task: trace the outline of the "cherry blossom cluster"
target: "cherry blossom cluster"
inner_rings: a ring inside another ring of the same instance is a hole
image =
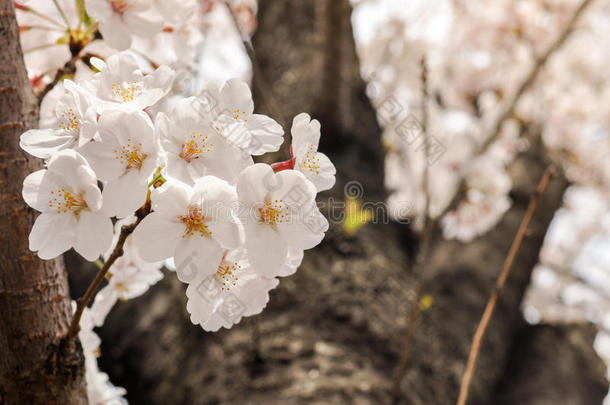
[[[294,273],[305,251],[320,243],[329,225],[315,202],[316,193],[333,187],[335,170],[328,157],[318,151],[321,125],[306,114],[295,116],[292,128],[292,155],[289,160],[273,165],[254,163],[252,156],[278,150],[283,140],[283,128],[270,117],[253,113],[254,107],[248,84],[230,79],[222,88],[209,84],[199,97],[167,97],[175,73],[164,65],[148,75],[142,74],[134,57],[127,53],[118,53],[106,61],[94,60],[100,72],[83,82],[64,81],[64,93],[56,104],[54,126],[24,132],[19,142],[24,151],[47,161],[46,168],[31,174],[24,180],[23,199],[40,213],[30,234],[30,248],[44,259],[51,259],[72,248],[87,260],[93,261],[109,255],[121,227],[113,227],[112,217],[121,225],[133,222],[141,207],[149,203],[153,211],[144,217],[124,247],[125,254],[111,270],[110,282],[95,300],[93,318],[98,326],[117,299],[127,299],[142,293],[160,278],[159,267],[164,260],[173,259],[179,279],[188,284],[189,310],[193,321],[209,331],[231,326],[243,316],[259,313],[267,302],[268,291],[278,285],[276,277]],[[232,316],[218,316],[226,299],[237,301],[244,308]],[[201,292],[201,285],[207,281],[220,287],[216,294]]]

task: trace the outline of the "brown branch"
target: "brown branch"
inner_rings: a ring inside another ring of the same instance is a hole
[[[261,97],[262,102],[268,109],[281,126],[285,128],[287,124],[287,122],[278,103],[273,94],[271,87],[265,79],[253,46],[251,41],[248,36],[241,31],[239,24],[228,1],[225,0],[225,4],[230,14],[235,27],[239,34],[242,40],[242,43],[251,62],[253,74],[253,83]]]
[[[38,94],[38,105],[40,106],[44,98],[65,76],[72,75],[76,72],[76,63],[81,57],[78,55],[72,57],[69,61],[64,64],[64,66],[58,69],[52,81],[46,85],[44,89]]]
[[[475,332],[466,368],[462,380],[457,405],[465,405],[467,400],[471,382],[475,369],[477,359],[484,336],[490,322],[501,292],[505,284],[517,254],[523,242],[527,229],[540,200],[552,177],[553,170],[550,165],[546,170],[541,179],[534,194],[531,199],[506,258],[501,272],[499,276],[495,287],[485,308],[483,315]]]
[[[91,283],[82,297],[77,300],[77,307],[72,320],[67,336],[68,341],[73,339],[79,331],[79,324],[83,312],[96,293],[99,287],[105,278],[107,273],[116,260],[124,254],[123,248],[128,236],[132,234],[135,229],[140,223],[151,211],[150,192],[147,201],[136,213],[137,218],[135,222],[129,225],[122,226],[120,234],[114,249],[108,259],[100,269],[95,278]]]

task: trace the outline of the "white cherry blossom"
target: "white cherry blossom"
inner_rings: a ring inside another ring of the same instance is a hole
[[[234,184],[240,173],[244,168],[253,164],[252,158],[230,143],[214,128],[209,114],[202,110],[202,105],[195,97],[179,100],[170,115],[159,113],[156,118],[156,132],[166,153],[166,165],[168,175],[188,184],[192,185],[196,180],[205,175],[213,175]]]
[[[163,26],[163,19],[159,12],[151,0],[86,0],[87,13],[99,22],[99,29],[106,43],[115,49],[122,50],[128,49],[131,45],[133,36],[146,37],[154,35],[162,30]]]
[[[173,256],[176,264],[176,274],[181,281],[190,282],[198,275],[209,275],[215,272],[222,258],[224,250],[236,248],[240,245],[242,238],[239,221],[235,213],[237,206],[236,189],[223,180],[213,176],[204,176],[191,187],[177,181],[169,182],[152,192],[151,198],[153,212],[144,218],[134,233],[134,242],[142,259],[151,262],[157,262]]]
[[[265,164],[255,164],[242,172],[237,183],[237,190],[240,206],[239,214],[245,229],[245,244],[250,262],[261,275],[273,277],[279,274],[286,259],[289,248],[302,249],[309,249],[319,244],[328,228],[328,222],[320,212],[315,202],[316,188],[302,173],[294,170],[285,170],[275,174],[272,168]]]
[[[215,125],[225,138],[248,153],[254,155],[258,155],[278,150],[283,141],[283,129],[276,121],[264,115],[253,113],[254,106],[250,89],[246,83],[238,79],[232,79],[227,81],[221,89],[214,83],[208,84],[202,93],[202,99],[206,102],[215,119]]]
[[[109,248],[112,238],[112,222],[102,211],[102,196],[97,184],[96,176],[85,159],[75,151],[68,149],[59,152],[50,160],[47,168],[31,174],[24,180],[22,196],[27,204],[42,213],[36,220],[29,236],[30,249],[37,252],[39,257],[43,259],[55,258],[72,247],[87,260],[93,261]]]
[[[108,58],[105,63],[98,59],[91,60],[100,70],[93,78],[83,84],[96,98],[96,106],[99,114],[106,109],[119,108],[123,109],[128,108],[142,110],[153,105],[163,98],[170,90],[176,73],[167,66],[161,66],[151,73],[146,75],[143,74],[134,56],[127,52],[121,52]]]
[[[226,253],[213,275],[199,276],[187,287],[186,294],[188,298],[187,310],[191,315],[191,321],[195,324],[199,324],[205,331],[216,331],[222,327],[229,328],[238,323],[242,317],[258,314],[263,310],[269,299],[269,291],[277,286],[280,282],[275,278],[268,278],[260,276],[252,267],[248,261],[245,250],[241,248]]]
[[[94,137],[96,130],[96,113],[91,107],[91,101],[85,90],[70,80],[65,80],[63,84],[65,89],[64,93],[58,98],[55,108],[54,119],[47,123],[43,128],[30,130],[22,134],[20,138],[20,147],[33,156],[45,159],[50,158],[57,151],[68,148],[75,148],[83,145]]]
[[[101,341],[99,337],[93,330],[96,325],[94,322],[94,315],[91,309],[85,307],[80,320],[80,328],[78,336],[82,346],[85,359],[85,377],[87,388],[87,395],[89,404],[120,405],[127,405],[127,401],[123,397],[126,393],[125,389],[120,387],[116,387],[110,382],[107,374],[99,370],[97,359],[99,355]],[[76,307],[76,303],[72,301],[72,307],[74,311]]]
[[[131,214],[145,203],[148,190],[148,180],[157,165],[158,147],[154,137],[154,128],[146,113],[139,111],[130,111],[108,110],[101,114],[98,122],[100,142],[91,142],[82,148],[82,152],[97,174],[99,179],[106,183],[103,190],[104,204],[104,210],[108,215],[123,218]]]
[[[325,154],[318,152],[318,148],[320,137],[320,123],[316,120],[311,120],[310,116],[305,113],[301,113],[294,118],[291,130],[292,138],[292,153],[295,160],[295,169],[303,173],[316,187],[318,192],[330,189],[334,186],[336,169],[330,160]]]
[[[494,157],[483,155],[470,163],[465,170],[466,181],[468,189],[465,200],[460,203],[456,210],[450,212],[442,219],[443,231],[444,236],[449,239],[454,238],[467,243],[474,238],[485,233],[500,221],[503,215],[507,212],[511,205],[511,199],[507,196],[512,186],[512,182],[503,165]]]

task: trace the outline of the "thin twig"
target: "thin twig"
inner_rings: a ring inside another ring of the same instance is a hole
[[[400,391],[400,384],[406,371],[412,347],[412,338],[415,331],[420,311],[419,300],[423,287],[423,283],[421,275],[425,270],[425,266],[429,258],[432,235],[435,227],[435,222],[431,221],[429,207],[430,203],[429,184],[429,167],[427,159],[429,152],[428,122],[429,118],[428,105],[429,92],[428,91],[428,70],[425,56],[421,63],[422,107],[422,120],[421,125],[424,136],[424,146],[422,186],[424,198],[424,203],[422,233],[421,243],[413,269],[413,273],[416,278],[416,282],[414,290],[414,301],[412,302],[407,315],[407,322],[403,347],[400,360],[395,370],[394,376],[393,389],[394,399],[396,400]]]
[[[475,332],[466,368],[462,380],[457,405],[465,405],[468,397],[469,390],[476,365],[476,362],[485,333],[488,327],[500,295],[508,277],[517,254],[523,242],[527,229],[540,200],[552,177],[553,170],[550,165],[544,173],[530,202],[513,241],[494,289],[486,306],[483,315]]]
[[[76,63],[82,56],[77,55],[74,56],[60,68],[56,71],[55,75],[52,81],[46,85],[44,89],[38,94],[38,105],[40,106],[45,96],[66,76],[74,74],[76,71]]]
[[[66,338],[70,340],[76,336],[80,328],[79,324],[83,312],[94,296],[97,290],[105,278],[107,273],[116,260],[123,255],[123,248],[127,238],[135,229],[139,224],[151,211],[151,203],[149,197],[146,203],[136,213],[137,220],[132,224],[123,226],[115,247],[110,256],[98,272],[95,278],[91,283],[84,294],[77,302],[77,307]]]
[[[272,92],[271,87],[264,78],[260,65],[250,38],[241,31],[239,24],[228,1],[225,0],[225,4],[230,14],[235,27],[241,38],[244,47],[252,65],[253,75],[253,85],[257,88],[262,100],[262,104],[266,106],[281,126],[284,127],[287,123],[278,102]]]

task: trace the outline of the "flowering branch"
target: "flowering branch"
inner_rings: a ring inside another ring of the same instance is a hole
[[[465,405],[467,400],[471,382],[474,372],[481,344],[489,324],[502,290],[510,273],[512,265],[521,246],[530,222],[539,202],[553,175],[553,169],[550,165],[543,175],[531,200],[513,241],[494,289],[484,311],[483,315],[475,332],[466,368],[462,380],[457,405]]]
[[[140,223],[151,211],[150,193],[146,202],[136,213],[136,221],[130,225],[123,226],[117,242],[111,255],[98,272],[95,278],[89,286],[84,294],[77,302],[77,307],[71,324],[67,336],[69,340],[73,339],[77,334],[79,330],[79,323],[83,312],[94,296],[98,288],[106,276],[110,268],[118,258],[123,255],[123,247],[127,239],[133,232]]]
[[[573,30],[576,23],[579,18],[590,4],[593,0],[584,0],[574,13],[562,31],[555,40],[543,54],[537,58],[532,68],[521,83],[508,101],[503,107],[483,137],[484,141],[478,148],[473,156],[479,156],[484,154],[488,151],[500,130],[504,121],[512,115],[516,106],[524,93],[533,83],[548,60],[565,42]],[[450,202],[436,218],[440,220],[446,214],[456,208],[463,199],[466,189],[466,179],[462,176],[455,195]]]
[[[95,55],[88,53],[81,55],[77,52],[69,61],[64,64],[64,66],[58,69],[52,81],[46,85],[44,89],[38,94],[38,105],[40,106],[45,96],[66,76],[73,75],[76,71],[76,61],[82,60],[85,64],[90,65],[89,59]]]

